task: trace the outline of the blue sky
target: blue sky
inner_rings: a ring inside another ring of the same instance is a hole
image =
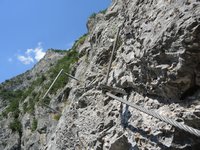
[[[0,0],[0,48],[1,52],[0,57],[0,82],[20,74],[33,67],[34,64],[44,56],[46,50],[50,48],[61,49],[67,49],[71,46],[74,41],[82,35],[87,32],[86,23],[89,17],[93,12],[97,12],[106,8],[111,4],[111,0]]]

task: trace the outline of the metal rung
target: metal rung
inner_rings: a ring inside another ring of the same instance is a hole
[[[73,76],[65,72],[64,73],[71,78],[80,82],[82,82],[80,80]]]
[[[59,76],[60,76],[63,71],[63,69],[61,69],[59,73],[58,73],[56,77],[46,92],[42,98],[43,100],[45,98],[53,86],[57,80]]]
[[[44,103],[43,103],[39,105],[44,106],[56,113],[57,113],[61,115],[61,112],[55,109]]]

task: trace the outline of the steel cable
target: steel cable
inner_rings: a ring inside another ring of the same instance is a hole
[[[141,107],[135,104],[133,104],[127,101],[112,94],[108,92],[107,91],[106,95],[123,103],[129,105],[129,106],[134,108],[144,113],[152,116],[163,121],[176,127],[190,133],[199,137],[200,137],[200,130],[196,129],[193,128],[184,124],[180,123],[176,121],[160,115],[160,114],[157,113],[151,110],[149,110],[143,107]]]

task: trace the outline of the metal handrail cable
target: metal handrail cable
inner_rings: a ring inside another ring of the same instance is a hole
[[[129,102],[108,92],[107,91],[106,95],[113,98],[114,99],[115,99],[134,108],[144,113],[152,116],[163,121],[176,127],[190,133],[199,137],[200,137],[200,130],[196,129],[193,128],[184,124],[180,123],[176,121],[161,115],[151,110],[149,110],[143,107],[141,107],[135,104]]]

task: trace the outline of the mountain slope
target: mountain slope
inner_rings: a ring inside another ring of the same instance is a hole
[[[106,76],[109,61],[118,29],[121,26],[112,64],[107,85],[123,89],[127,94],[112,93],[130,102],[152,110],[162,115],[200,130],[200,102],[199,73],[200,55],[199,51],[200,47],[199,40],[200,42],[200,2],[195,0],[122,0],[113,0],[112,4],[107,10],[91,16],[87,22],[88,33],[79,39],[75,44],[72,49],[52,66],[48,65],[43,77],[39,73],[38,79],[40,84],[36,84],[32,80],[33,89],[26,94],[22,93],[14,93],[11,98],[16,94],[24,97],[14,109],[19,115],[13,115],[9,112],[6,119],[4,118],[1,122],[0,136],[2,140],[1,149],[39,149],[58,150],[65,149],[69,150],[78,149],[117,150],[142,149],[198,149],[199,145],[199,138],[173,126],[118,102],[107,96],[101,85],[106,82]],[[74,76],[78,81],[71,78],[63,79],[66,77],[63,73],[50,92],[47,99],[41,99],[46,90],[57,74],[64,67],[65,71]],[[30,86],[25,85],[11,86],[4,84],[1,88],[19,90]],[[12,129],[19,132],[13,132],[7,127],[13,119],[17,125]],[[26,108],[25,103],[27,103],[27,108],[32,105],[34,109],[29,109],[24,112],[23,107]],[[3,110],[7,104],[10,110],[8,103],[2,103],[0,108]],[[45,65],[40,64],[38,70],[42,70]]]
[[[78,57],[77,52],[73,49],[68,51],[56,50],[50,49],[52,50],[48,50],[44,58],[30,70],[25,73],[14,78],[4,83],[2,83],[0,92],[1,104],[0,110],[1,114],[1,120],[0,124],[2,128],[0,129],[2,133],[2,139],[1,143],[2,149],[10,149],[14,148],[18,149],[23,148],[21,144],[26,137],[26,133],[28,132],[28,139],[32,136],[37,135],[34,132],[39,125],[40,125],[40,121],[43,122],[45,117],[36,116],[39,110],[42,109],[42,115],[49,115],[49,108],[44,106],[48,106],[51,101],[51,98],[56,97],[59,90],[63,88],[68,81],[68,77],[66,75],[62,75],[57,81],[52,90],[50,91],[51,95],[48,95],[44,100],[42,97],[46,91],[56,75],[62,68],[67,72],[69,72],[72,65],[77,61]],[[57,123],[57,119],[55,116],[54,127]],[[52,126],[51,122],[49,126]]]

